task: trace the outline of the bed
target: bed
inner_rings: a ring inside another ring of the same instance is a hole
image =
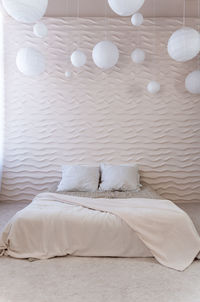
[[[0,249],[2,255],[7,255],[18,258],[45,259],[57,256],[73,255],[78,256],[113,257],[153,257],[152,252],[150,250],[127,223],[119,217],[111,213],[102,211],[95,210],[85,206],[70,204],[63,202],[42,200],[44,201],[33,202],[25,208],[17,213],[6,226],[0,238]],[[102,200],[102,198],[112,199],[143,200],[163,200],[150,186],[144,184],[139,192],[67,192],[63,192],[57,195],[61,196],[86,197]],[[197,255],[200,249],[200,242],[198,238],[195,238],[195,245],[193,259]],[[200,223],[195,219],[196,228],[200,233]],[[180,206],[187,211],[187,205]],[[34,233],[34,236],[30,233]]]
[[[141,190],[138,192],[128,191],[124,192],[116,191],[98,192],[100,191],[94,192],[68,192],[66,191],[59,193],[69,195],[81,197],[98,198],[139,198],[160,199],[165,199],[155,191],[151,186],[146,183],[143,182],[142,185]],[[178,207],[179,207],[187,213],[192,220],[199,234],[200,234],[200,203],[177,203]],[[53,186],[50,191],[50,192],[54,193],[58,192],[56,190],[57,186]],[[150,258],[152,255],[148,252]],[[149,256],[144,256],[147,257]]]

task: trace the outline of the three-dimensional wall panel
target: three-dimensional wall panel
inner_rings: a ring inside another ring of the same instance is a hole
[[[60,178],[60,165],[71,163],[140,163],[142,180],[148,183],[165,198],[180,202],[200,202],[200,98],[185,91],[184,80],[188,73],[196,69],[197,59],[184,63],[175,62],[167,55],[167,42],[172,32],[181,27],[181,19],[147,19],[140,28],[134,28],[129,19],[117,18],[107,21],[101,18],[89,19],[63,18],[45,18],[44,23],[48,26],[49,34],[44,40],[33,36],[32,26],[18,23],[6,17],[5,25],[5,137],[4,171],[1,201],[29,201],[38,193],[51,189]],[[31,46],[41,50],[46,59],[47,68],[44,74],[35,78],[24,77],[17,69],[15,60],[18,48]],[[91,55],[94,44],[106,38],[112,40],[120,49],[120,60],[116,67],[107,71],[100,70],[93,64]],[[85,67],[77,70],[71,66],[69,56],[78,47],[87,53],[88,62]],[[147,54],[145,63],[140,65],[134,64],[130,59],[131,52],[137,47],[143,48]],[[162,90],[156,95],[149,94],[145,89],[150,80],[159,80]],[[188,25],[197,27],[198,19],[186,19]],[[66,70],[73,70],[72,78],[67,79],[64,74]]]

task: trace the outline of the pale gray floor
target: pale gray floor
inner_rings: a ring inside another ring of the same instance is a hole
[[[0,257],[0,302],[200,302],[200,261],[196,261],[184,272],[178,272],[164,267],[160,265],[153,259],[126,259],[104,258],[84,258],[72,257],[56,258],[49,260],[31,262],[4,257]],[[23,208],[26,204],[8,204],[0,203],[0,229],[9,220],[16,211]]]

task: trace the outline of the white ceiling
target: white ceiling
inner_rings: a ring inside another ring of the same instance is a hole
[[[107,10],[104,5],[108,3],[107,0],[53,0],[49,0],[49,3],[46,15],[49,16],[77,16],[77,10],[78,12],[77,5],[78,1],[79,1],[79,11],[80,11],[79,15],[82,17],[101,17],[106,15],[114,17],[112,16],[118,17],[111,10],[107,4]],[[183,17],[183,8],[184,0],[146,0],[141,10],[145,18],[146,17]],[[198,15],[198,0],[186,0],[186,17],[197,17]]]

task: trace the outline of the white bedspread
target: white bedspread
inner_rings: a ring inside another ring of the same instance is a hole
[[[174,204],[168,200],[146,199],[105,199],[99,198],[95,199],[78,197],[49,193],[44,193],[37,196],[30,205],[16,214],[6,226],[0,238],[0,248],[1,254],[8,255],[18,258],[30,258],[45,259],[57,256],[63,256],[68,254],[80,256],[104,256],[127,257],[142,257],[153,256],[162,264],[181,271],[188,267],[192,262],[200,250],[200,238],[191,220],[188,215]]]

